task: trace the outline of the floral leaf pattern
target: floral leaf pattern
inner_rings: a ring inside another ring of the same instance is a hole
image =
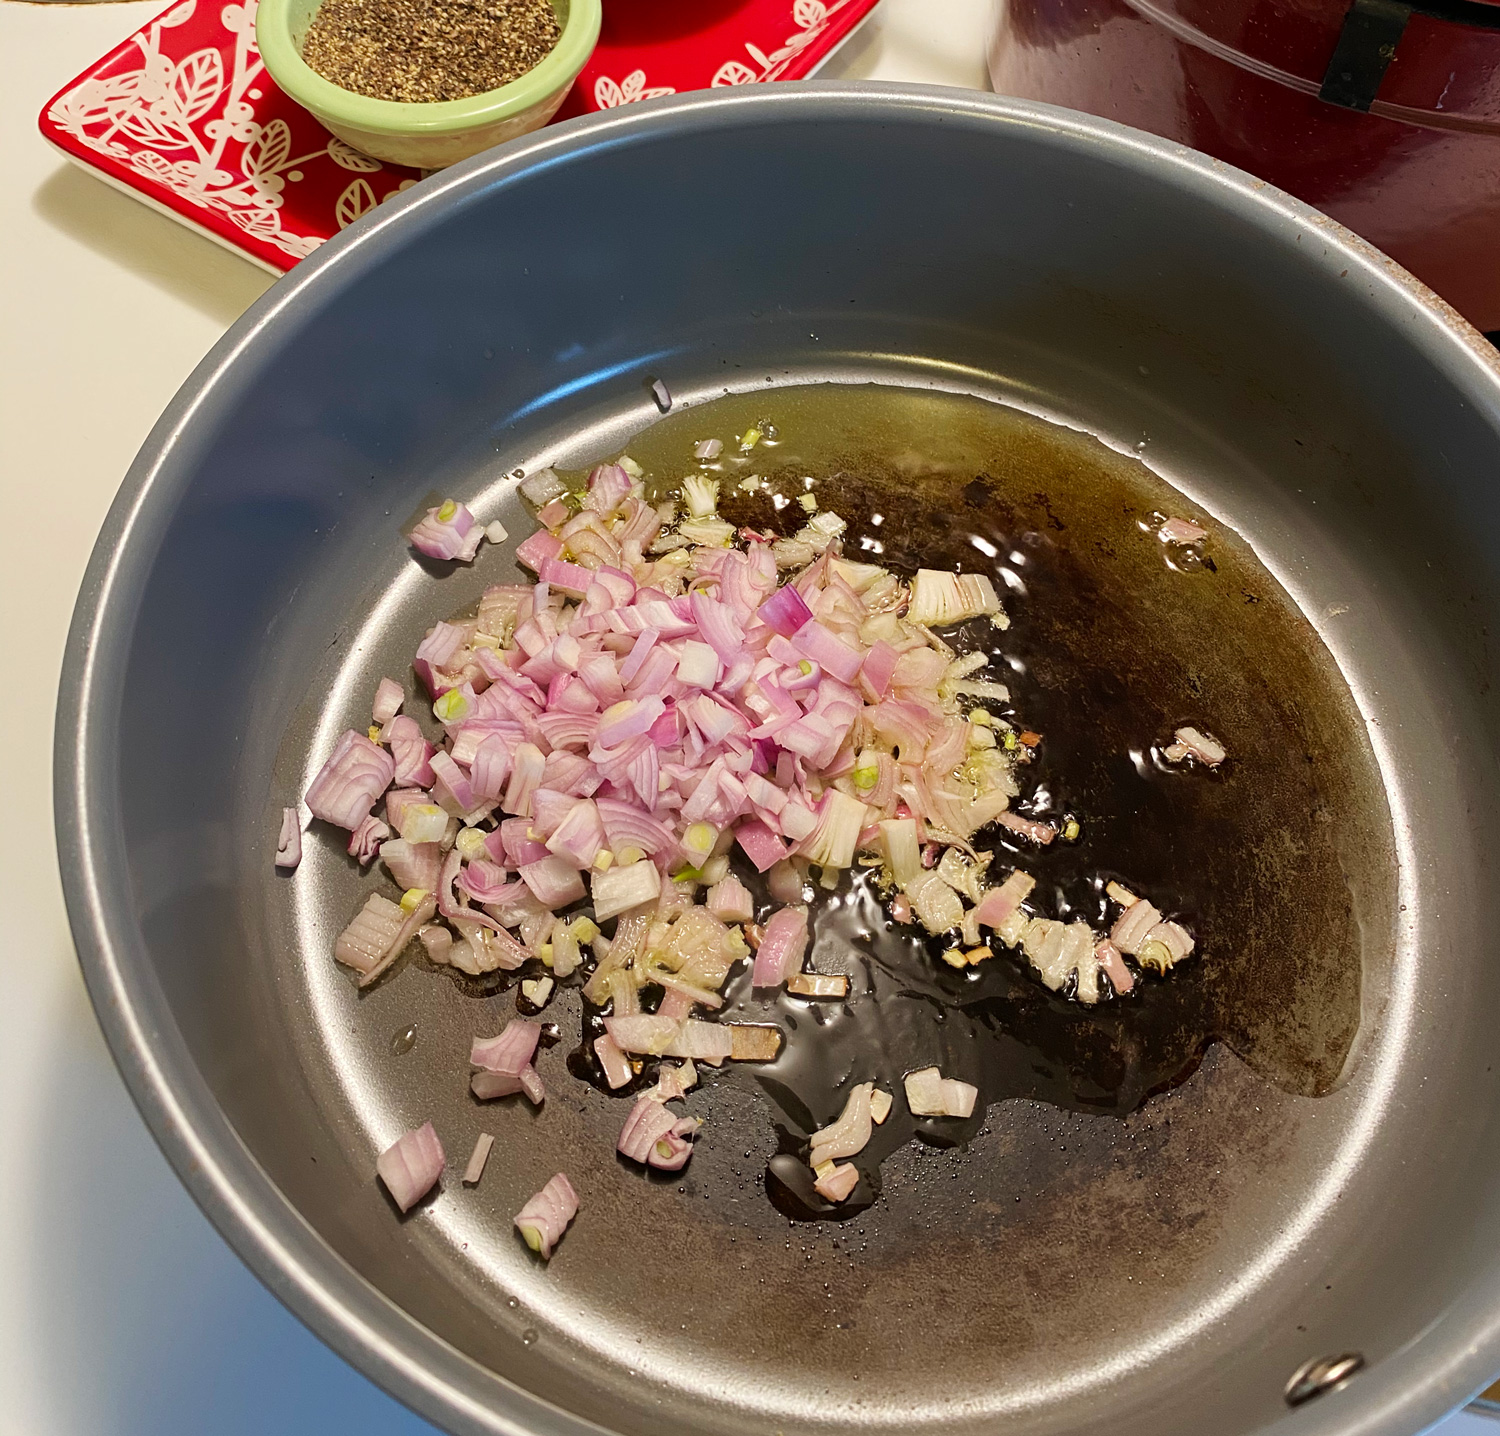
[[[731,86],[758,82],[761,77],[746,65],[738,61],[728,61],[714,74],[711,84],[715,87]]]
[[[283,167],[290,153],[291,135],[289,126],[281,118],[274,118],[263,127],[256,139],[246,145],[241,163],[242,172],[249,178],[256,178],[263,174],[274,175]]]
[[[352,181],[339,198],[335,210],[337,221],[340,229],[346,228],[376,205],[376,199],[369,183],[363,179]]]
[[[187,57],[175,68],[170,87],[171,95],[181,122],[190,123],[206,114],[218,99],[222,91],[224,80],[222,58],[218,49],[206,48]]]
[[[336,137],[330,136],[327,147],[327,156],[342,169],[359,172],[372,173],[380,171],[383,167],[382,162],[364,154]]]
[[[596,79],[594,87],[595,104],[601,109],[613,108],[621,105],[677,93],[671,86],[647,88],[645,70],[638,69],[626,75],[619,83],[606,76],[601,76]]]
[[[790,18],[797,29],[780,47],[768,54],[752,43],[746,42],[744,47],[751,62],[731,61],[724,63],[715,74],[711,83],[715,87],[771,81],[780,78],[803,50],[828,29],[834,17],[855,0],[794,0]]]

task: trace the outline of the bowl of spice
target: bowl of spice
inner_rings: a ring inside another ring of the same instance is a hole
[[[439,169],[545,124],[558,109],[597,42],[601,21],[601,0],[259,0],[256,39],[266,67],[277,84],[352,148],[381,160],[424,169]]]

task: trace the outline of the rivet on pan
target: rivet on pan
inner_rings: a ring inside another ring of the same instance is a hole
[[[1284,1395],[1287,1403],[1294,1407],[1342,1386],[1366,1364],[1362,1353],[1350,1352],[1338,1355],[1310,1359],[1297,1369],[1286,1385]]]

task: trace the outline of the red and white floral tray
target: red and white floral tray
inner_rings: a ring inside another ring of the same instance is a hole
[[[284,272],[339,230],[421,177],[419,172],[372,159],[348,147],[278,89],[262,66],[254,35],[255,0],[179,0],[53,96],[38,118],[43,137],[98,176],[276,273]],[[805,77],[814,72],[872,10],[878,0],[606,0],[601,41],[558,115],[559,119],[679,91]]]

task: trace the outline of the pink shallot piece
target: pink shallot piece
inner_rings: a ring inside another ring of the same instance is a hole
[[[484,528],[476,523],[473,514],[462,504],[449,499],[442,505],[429,509],[412,531],[410,537],[413,546],[429,557],[445,560],[472,561],[484,537]]]
[[[523,1206],[514,1219],[514,1224],[532,1250],[544,1259],[548,1259],[578,1211],[579,1199],[566,1175],[559,1172]]]
[[[404,700],[404,691],[399,683],[388,677],[383,677],[377,687],[372,706],[372,719],[375,724],[383,726],[398,714]]]
[[[1166,520],[1158,530],[1158,536],[1164,542],[1180,546],[1196,544],[1208,536],[1208,530],[1186,518],[1173,517]]]
[[[1027,819],[1018,814],[1007,811],[997,815],[996,820],[1000,825],[1029,840],[1043,846],[1050,844],[1057,835],[1057,829],[1046,823]]]
[[[433,1188],[445,1167],[445,1154],[430,1120],[418,1128],[407,1132],[377,1158],[376,1172],[401,1211],[405,1213]]]
[[[827,1200],[836,1203],[846,1200],[857,1186],[860,1178],[859,1170],[851,1163],[837,1163],[830,1173],[817,1179],[813,1188]]]
[[[1123,996],[1133,989],[1135,982],[1134,974],[1124,962],[1120,951],[1110,939],[1104,937],[1094,946],[1095,957],[1117,994]]]
[[[390,754],[363,735],[350,730],[344,733],[334,751],[308,789],[304,798],[314,816],[352,831],[362,822],[394,777],[395,766]]]
[[[802,907],[783,907],[773,914],[766,924],[756,954],[751,983],[756,987],[779,987],[793,973],[799,970],[807,948],[809,934],[807,909]]]

